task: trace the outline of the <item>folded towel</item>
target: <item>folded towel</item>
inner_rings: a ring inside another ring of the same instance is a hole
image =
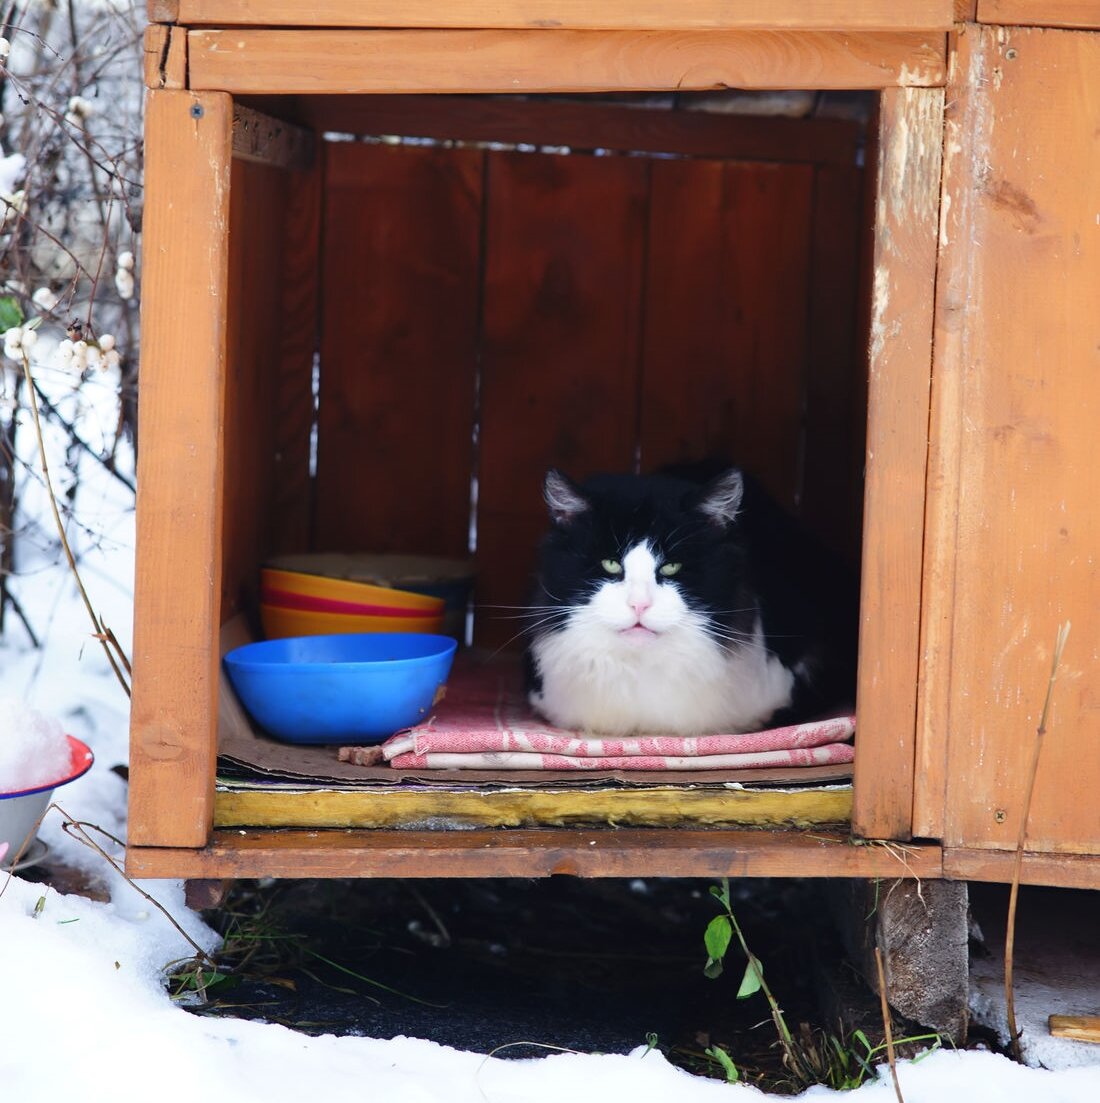
[[[741,754],[692,755],[576,756],[517,751],[399,754],[390,759],[390,766],[405,769],[550,770],[620,770],[643,771],[739,769],[833,765],[853,761],[854,749],[850,744],[827,744],[815,747]]]
[[[390,738],[381,747],[383,757],[398,769],[566,770],[694,770],[833,765],[853,761],[854,751],[849,741],[854,733],[855,717],[845,716],[744,734],[718,734],[689,737],[656,734],[627,737],[608,737],[554,728],[535,716],[519,692],[484,674],[454,681],[435,714],[426,722]]]

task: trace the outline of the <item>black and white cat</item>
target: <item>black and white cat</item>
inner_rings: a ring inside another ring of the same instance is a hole
[[[857,604],[854,588],[837,562],[816,546],[758,486],[731,468],[705,484],[665,475],[604,475],[578,485],[556,470],[549,471],[543,488],[552,523],[542,546],[534,615],[538,619],[526,656],[529,701],[533,707],[555,726],[610,734],[655,733],[683,735],[747,731],[802,719],[853,703]]]

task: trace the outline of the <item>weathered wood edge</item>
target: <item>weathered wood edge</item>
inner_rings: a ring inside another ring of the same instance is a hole
[[[580,31],[314,30],[213,30],[188,31],[190,86],[242,94],[549,92],[633,91],[655,89],[702,90],[732,87],[770,89],[843,89],[940,86],[946,81],[946,36],[942,34],[751,31]]]
[[[147,17],[149,24],[166,24],[179,22],[180,14],[181,0],[147,0],[146,5]]]
[[[1096,0],[978,0],[976,18],[979,23],[988,24],[1074,29],[1100,29],[1100,2]]]
[[[316,142],[314,132],[308,129],[279,119],[236,103],[233,107],[233,134],[232,155],[240,159],[300,171],[308,170],[314,163]]]
[[[919,681],[918,680],[913,830],[918,835],[942,839],[945,819],[946,770],[954,628],[956,551],[962,428],[962,385],[969,358],[970,337],[967,320],[975,274],[971,260],[973,207],[978,191],[978,176],[983,170],[990,118],[975,102],[989,76],[982,38],[990,32],[971,25],[957,34],[951,53],[945,107],[942,178],[930,406]]]
[[[941,89],[887,89],[881,98],[870,348],[858,705],[859,733],[855,766],[853,830],[864,837],[904,839],[911,836],[924,527],[925,481],[944,97]]]
[[[1049,885],[1070,888],[1100,889],[1100,855],[1025,852],[1022,864],[1021,882],[1026,884]],[[1013,877],[1015,851],[952,847],[943,849],[943,875],[949,879],[1010,883]]]
[[[198,850],[130,846],[125,865],[130,876],[205,878],[278,876],[347,877],[386,876],[413,877],[527,877],[565,874],[586,877],[670,876],[935,878],[942,875],[941,853],[938,845],[857,844],[847,834],[820,830],[809,832],[753,830],[599,829],[416,831],[312,831],[236,830],[214,832],[210,844]]]
[[[168,25],[150,24],[145,29],[143,43],[143,74],[145,86],[150,89],[170,89],[177,90],[186,88],[188,81],[187,50],[187,34],[182,28]]]
[[[316,0],[305,6],[298,0],[267,0],[261,5],[245,0],[150,0],[150,11],[163,6],[177,8],[179,18],[188,25],[284,25],[303,26],[542,29],[548,28],[619,29],[767,29],[920,31],[948,29],[953,18],[953,0],[864,0],[856,3],[833,0],[740,0],[735,4],[722,0],[606,0],[596,4],[571,0],[494,0],[490,3],[471,0]]]

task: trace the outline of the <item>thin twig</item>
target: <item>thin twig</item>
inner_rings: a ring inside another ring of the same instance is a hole
[[[874,947],[881,1007],[886,1043],[888,1062],[898,1103],[904,1103],[904,1099],[901,1089],[897,1071],[896,1056],[894,1047],[890,1012],[886,995],[886,985],[881,951],[878,945]]]
[[[89,836],[85,828],[96,831],[115,842],[120,842],[113,835],[94,824],[75,820],[59,804],[51,803],[48,809],[55,809],[65,818],[61,828],[66,834],[87,846],[98,854],[136,891],[148,902],[158,909],[187,942],[193,947],[198,957],[212,967],[216,964],[209,955],[184,929],[164,906],[135,882],[111,856]]]
[[[1022,1053],[1014,1003],[1014,952],[1016,915],[1023,860],[1030,814],[1043,740],[1046,730],[1055,682],[1071,624],[1067,620],[1057,631],[1046,694],[1034,743],[1015,854],[1008,906],[1004,955],[1004,985],[1007,1022],[1013,1058],[1022,1063]]]
[[[130,687],[113,653],[104,627],[95,612],[84,586],[61,518],[52,484],[36,394],[35,382],[32,376],[29,359],[24,349],[20,351],[40,456],[43,475],[54,520],[66,558],[84,604],[95,628],[94,636],[98,639],[119,682],[127,696],[131,695]]]

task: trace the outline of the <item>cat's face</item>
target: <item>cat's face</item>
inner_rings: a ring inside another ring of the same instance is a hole
[[[655,647],[689,633],[707,633],[717,642],[731,642],[734,623],[748,627],[736,579],[743,573],[743,553],[734,524],[742,490],[741,474],[733,470],[703,489],[681,480],[655,476],[600,476],[579,487],[552,470],[544,487],[553,525],[543,547],[540,581],[547,601],[564,613],[548,630],[568,626],[599,634],[608,647]]]

